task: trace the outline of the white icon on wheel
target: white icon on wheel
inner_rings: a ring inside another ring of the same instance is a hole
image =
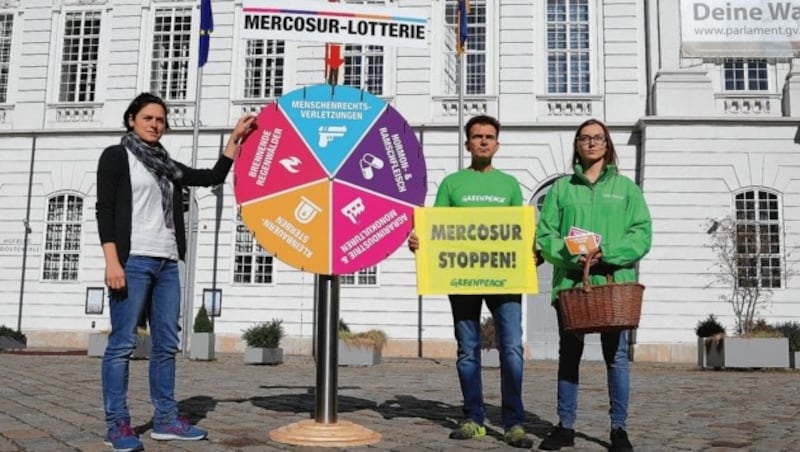
[[[294,213],[295,218],[302,224],[307,224],[311,222],[315,217],[322,209],[316,205],[311,201],[305,197],[301,196],[301,201],[296,207]]]
[[[279,162],[289,173],[293,174],[297,174],[299,171],[298,166],[302,164],[302,162],[299,158],[295,156],[290,157],[279,160]]]
[[[342,137],[347,133],[347,126],[320,126],[318,130],[319,136],[318,144],[320,148],[326,148],[334,139]]]
[[[384,162],[382,160],[370,153],[366,153],[359,161],[359,165],[363,176],[365,180],[370,180],[374,177],[374,173],[373,169],[380,169],[384,166]]]
[[[365,207],[363,201],[360,197],[354,200],[345,206],[341,209],[341,213],[347,217],[353,224],[357,224],[357,217],[365,211]]]

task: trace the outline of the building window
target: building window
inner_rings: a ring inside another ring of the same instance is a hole
[[[484,95],[487,91],[486,80],[487,50],[487,9],[485,0],[472,0],[470,4],[470,11],[467,16],[468,36],[462,62],[465,66],[464,95]],[[444,94],[451,95],[458,93],[458,60],[457,47],[459,30],[458,29],[458,0],[446,0],[445,5],[445,12],[446,32],[445,40],[443,80]]]
[[[547,73],[548,93],[589,93],[591,76],[590,65],[589,11],[588,0],[547,0]]]
[[[345,44],[343,48],[343,56],[344,61],[341,79],[343,85],[364,90],[374,95],[379,96],[384,94],[384,46]],[[376,5],[385,5],[385,0],[345,0],[345,3],[353,4]]]
[[[760,190],[753,190],[737,194],[735,198],[736,219],[735,224],[736,261],[738,273],[738,283],[740,287],[780,288],[782,283],[781,244],[781,224],[778,198],[776,194]]]
[[[769,89],[768,84],[767,61],[764,59],[727,59],[724,63],[724,85],[726,91],[766,91]]]
[[[59,102],[94,102],[96,91],[97,68],[99,52],[101,13],[97,11],[74,11],[66,13],[65,21],[63,49],[61,68]]]
[[[255,99],[276,98],[281,96],[283,92],[285,44],[283,40],[246,40],[244,97],[248,99]]]
[[[78,279],[78,275],[83,209],[83,199],[77,195],[65,195],[52,196],[48,201],[43,276],[43,280],[56,281],[74,281]]]
[[[383,94],[384,70],[384,46],[358,45],[347,44],[344,50],[344,64],[343,85],[349,86],[364,90],[374,95],[378,96]]]
[[[193,37],[191,31],[191,8],[186,7],[157,9],[155,15],[150,90],[165,100],[187,100],[188,78],[190,63],[190,44]]]
[[[8,99],[9,74],[11,54],[11,46],[13,27],[13,14],[0,14],[0,103],[6,103]]]
[[[356,273],[348,274],[340,276],[340,284],[344,286],[377,286],[377,266],[372,266],[361,270]]]
[[[273,256],[264,250],[256,241],[254,237],[241,220],[241,217],[237,217],[236,236],[234,263],[234,283],[249,284],[271,284],[273,281]]]

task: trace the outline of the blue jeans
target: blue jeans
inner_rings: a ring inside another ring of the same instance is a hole
[[[609,412],[612,429],[621,428],[625,431],[628,411],[629,397],[629,368],[628,351],[629,331],[601,333],[601,345],[607,372],[608,393],[610,404]],[[561,312],[557,309],[560,336],[559,345],[557,412],[561,425],[566,428],[574,429],[576,418],[579,378],[579,366],[584,346],[583,335],[567,333],[561,329],[562,321]]]
[[[149,321],[152,349],[149,364],[149,384],[151,400],[155,408],[153,420],[156,424],[168,422],[178,416],[178,410],[174,395],[176,362],[175,355],[179,349],[178,326],[180,307],[180,289],[178,265],[174,260],[131,255],[125,266],[126,289],[120,293],[111,292],[110,301],[111,330],[102,364],[102,382],[106,422],[109,428],[120,420],[131,421],[127,403],[127,394],[129,375],[129,359],[137,343],[137,327],[149,301],[152,302]]]
[[[523,358],[521,316],[521,295],[449,295],[454,322],[455,337],[458,345],[457,370],[464,401],[463,410],[465,417],[483,425],[485,419],[485,410],[482,393],[480,316],[482,301],[485,299],[495,323],[500,360],[501,374],[502,422],[506,429],[524,422],[525,417],[521,396],[524,359]]]

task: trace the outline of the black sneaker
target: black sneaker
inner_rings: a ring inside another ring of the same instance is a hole
[[[560,423],[539,445],[539,449],[544,450],[559,450],[563,447],[567,447],[574,446],[575,430],[562,427]]]
[[[610,434],[611,447],[610,450],[612,452],[635,452],[632,445],[625,430],[618,428],[612,430]]]

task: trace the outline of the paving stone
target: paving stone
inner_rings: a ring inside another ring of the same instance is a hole
[[[637,451],[795,451],[800,440],[800,388],[797,371],[701,371],[689,365],[632,363],[631,401],[628,431]],[[226,451],[283,451],[310,452],[331,450],[323,447],[299,447],[270,441],[269,431],[314,417],[316,371],[314,361],[308,356],[287,356],[284,365],[266,367],[245,365],[241,354],[223,354],[214,362],[196,362],[179,358],[176,393],[180,408],[195,423],[210,431],[210,440],[195,442],[161,442],[150,439],[152,408],[149,398],[147,361],[133,361],[130,366],[129,403],[135,429],[140,432],[147,451],[221,452]],[[337,419],[350,421],[382,434],[382,441],[370,446],[345,448],[354,451],[517,451],[502,442],[498,370],[484,370],[484,389],[490,435],[478,441],[457,441],[446,438],[461,418],[461,402],[454,360],[387,359],[379,366],[338,369]],[[0,452],[61,450],[108,451],[101,441],[105,432],[99,361],[83,356],[6,355],[2,355],[0,398]],[[608,447],[608,407],[605,367],[600,362],[582,363],[576,445],[570,452],[601,451]],[[558,420],[555,413],[556,363],[549,361],[526,362],[523,392],[527,416],[525,427],[537,446]]]

